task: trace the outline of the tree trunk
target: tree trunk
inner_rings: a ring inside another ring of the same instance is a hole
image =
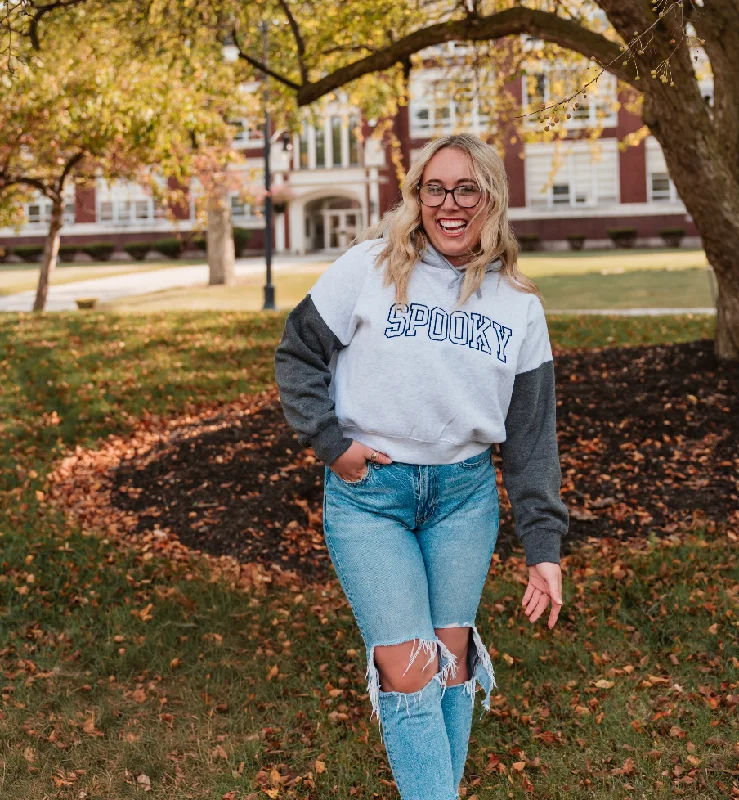
[[[56,265],[60,244],[60,232],[63,222],[63,199],[54,199],[52,204],[51,219],[44,247],[37,291],[32,311],[44,311],[46,304],[49,284]]]
[[[209,285],[225,285],[229,286],[235,284],[235,251],[230,208],[230,199],[227,191],[223,190],[217,194],[213,194],[209,197],[207,210],[208,216],[208,229],[207,233],[208,251]]]
[[[717,313],[714,350],[719,360],[739,361],[739,269],[736,263],[738,243],[734,246],[725,245],[720,253],[710,251],[706,248],[707,256],[715,272],[718,289],[718,294],[716,299]]]
[[[715,273],[718,288],[716,328],[714,350],[720,360],[739,361],[739,264],[736,259],[739,248],[739,183],[734,172],[736,165],[728,163],[720,145],[706,128],[705,107],[699,102],[688,102],[669,86],[644,95],[644,120],[662,146],[668,169],[677,189],[701,236],[708,260]]]

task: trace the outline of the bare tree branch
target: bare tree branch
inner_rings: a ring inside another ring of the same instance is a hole
[[[303,85],[308,84],[308,74],[304,59],[305,51],[305,43],[297,23],[286,0],[279,0],[280,5],[284,12],[287,18],[294,38],[296,42],[298,63],[301,76],[301,81]]]
[[[263,74],[268,75],[284,85],[298,92],[302,90],[303,86],[276,72],[245,52],[240,43],[236,29],[234,29],[232,34],[235,45],[239,52],[239,57],[248,63]]]
[[[39,193],[55,202],[59,202],[63,198],[64,186],[66,181],[70,173],[85,157],[85,153],[80,151],[69,158],[65,165],[61,174],[53,186],[40,179],[24,176],[15,176],[9,175],[4,171],[0,171],[0,190],[9,188],[15,185],[24,185],[36,189]]]
[[[4,189],[16,185],[26,185],[36,189],[43,195],[52,199],[52,195],[48,186],[42,180],[19,176],[16,177],[12,176],[7,177],[0,173],[0,189]]]
[[[637,71],[626,61],[628,53],[618,44],[574,21],[563,18],[554,13],[515,7],[487,16],[446,21],[423,28],[399,39],[389,46],[353,63],[340,68],[316,82],[303,84],[298,91],[298,103],[303,107],[349,82],[368,74],[385,70],[428,47],[450,41],[472,41],[491,40],[513,35],[528,34],[577,52],[603,66],[609,65],[608,70],[626,83],[634,83]]]
[[[28,34],[34,49],[40,51],[40,44],[38,36],[38,27],[43,17],[47,14],[59,9],[64,9],[73,7],[89,1],[87,0],[56,0],[53,2],[39,6],[35,5],[30,13],[31,19]]]
[[[63,193],[64,185],[67,178],[72,169],[73,169],[82,161],[85,156],[84,152],[80,151],[70,158],[65,165],[61,175],[57,183],[57,190],[60,195]]]

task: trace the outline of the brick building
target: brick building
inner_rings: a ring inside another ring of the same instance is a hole
[[[510,186],[510,216],[517,236],[539,236],[542,248],[567,248],[567,236],[585,236],[585,248],[610,246],[608,229],[626,227],[637,229],[637,245],[661,245],[660,230],[679,227],[685,231],[684,244],[699,244],[696,230],[671,182],[659,144],[650,136],[635,146],[619,150],[618,142],[641,127],[641,120],[617,102],[615,81],[604,75],[598,97],[582,104],[569,124],[568,139],[559,145],[543,142],[524,143],[519,136],[511,136],[504,155]],[[300,133],[291,138],[279,131],[273,132],[272,165],[274,187],[289,187],[289,202],[275,214],[273,242],[278,253],[342,252],[361,228],[375,221],[398,200],[399,188],[389,146],[372,138],[374,120],[360,120],[355,110],[338,102],[327,105],[320,125],[305,123]],[[189,200],[176,209],[177,223],[171,223],[140,186],[100,182],[93,188],[69,192],[61,244],[107,241],[124,243],[158,239],[193,230],[195,185],[188,194]],[[455,129],[483,133],[486,121],[472,88],[463,101],[439,94],[433,87],[438,78],[432,68],[412,72],[410,103],[393,119],[393,132],[398,139],[406,167],[426,140]],[[27,223],[20,233],[0,228],[0,246],[42,243],[50,208],[48,201],[41,199],[27,204]],[[259,183],[263,163],[262,132],[239,120],[234,146],[244,152],[243,173]],[[257,251],[263,246],[264,221],[260,213],[233,194],[232,201],[233,225],[253,231],[247,249]],[[508,86],[518,101],[526,104],[530,80],[519,78]],[[537,100],[549,101],[548,73],[536,74]],[[599,118],[603,132],[595,145],[584,136]],[[706,102],[711,102],[712,86],[705,86]],[[357,128],[362,130],[362,142],[356,135]]]

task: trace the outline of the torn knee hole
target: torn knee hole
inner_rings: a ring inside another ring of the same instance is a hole
[[[420,639],[406,640],[413,642],[408,664],[400,677],[405,676],[412,665],[423,653],[426,657],[422,672],[435,661],[438,653],[439,661],[439,668],[434,675],[430,676],[423,686],[410,693],[416,694],[422,693],[426,686],[434,680],[438,681],[444,692],[446,687],[449,676],[455,676],[457,667],[457,659],[442,640],[436,637],[428,640]],[[386,693],[384,688],[381,688],[381,675],[376,665],[375,652],[377,647],[386,647],[391,645],[374,645],[368,649],[367,667],[366,676],[368,680],[367,687],[372,709],[372,716],[377,715],[382,737],[382,733],[379,713],[379,700],[380,692]],[[399,692],[395,691],[400,695],[407,695],[407,692]]]
[[[418,691],[434,678],[432,672],[439,672],[436,665],[438,658],[438,646],[435,640],[414,639],[394,645],[379,645],[380,650],[399,648],[405,652],[409,643],[411,646],[407,664],[404,669],[397,659],[390,667],[385,658],[380,660],[386,662],[378,667],[381,685],[381,690],[411,693]],[[415,663],[416,667],[411,671]]]

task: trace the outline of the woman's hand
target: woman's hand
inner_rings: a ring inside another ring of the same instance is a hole
[[[522,602],[526,613],[532,623],[536,621],[546,608],[551,599],[552,605],[547,626],[551,629],[556,623],[562,603],[562,582],[560,565],[549,562],[544,562],[529,566],[529,581]]]
[[[367,464],[374,450],[356,441],[353,441],[349,448],[328,467],[346,482],[357,482],[365,477],[369,468]],[[393,461],[385,454],[378,451],[376,463],[389,464]]]

